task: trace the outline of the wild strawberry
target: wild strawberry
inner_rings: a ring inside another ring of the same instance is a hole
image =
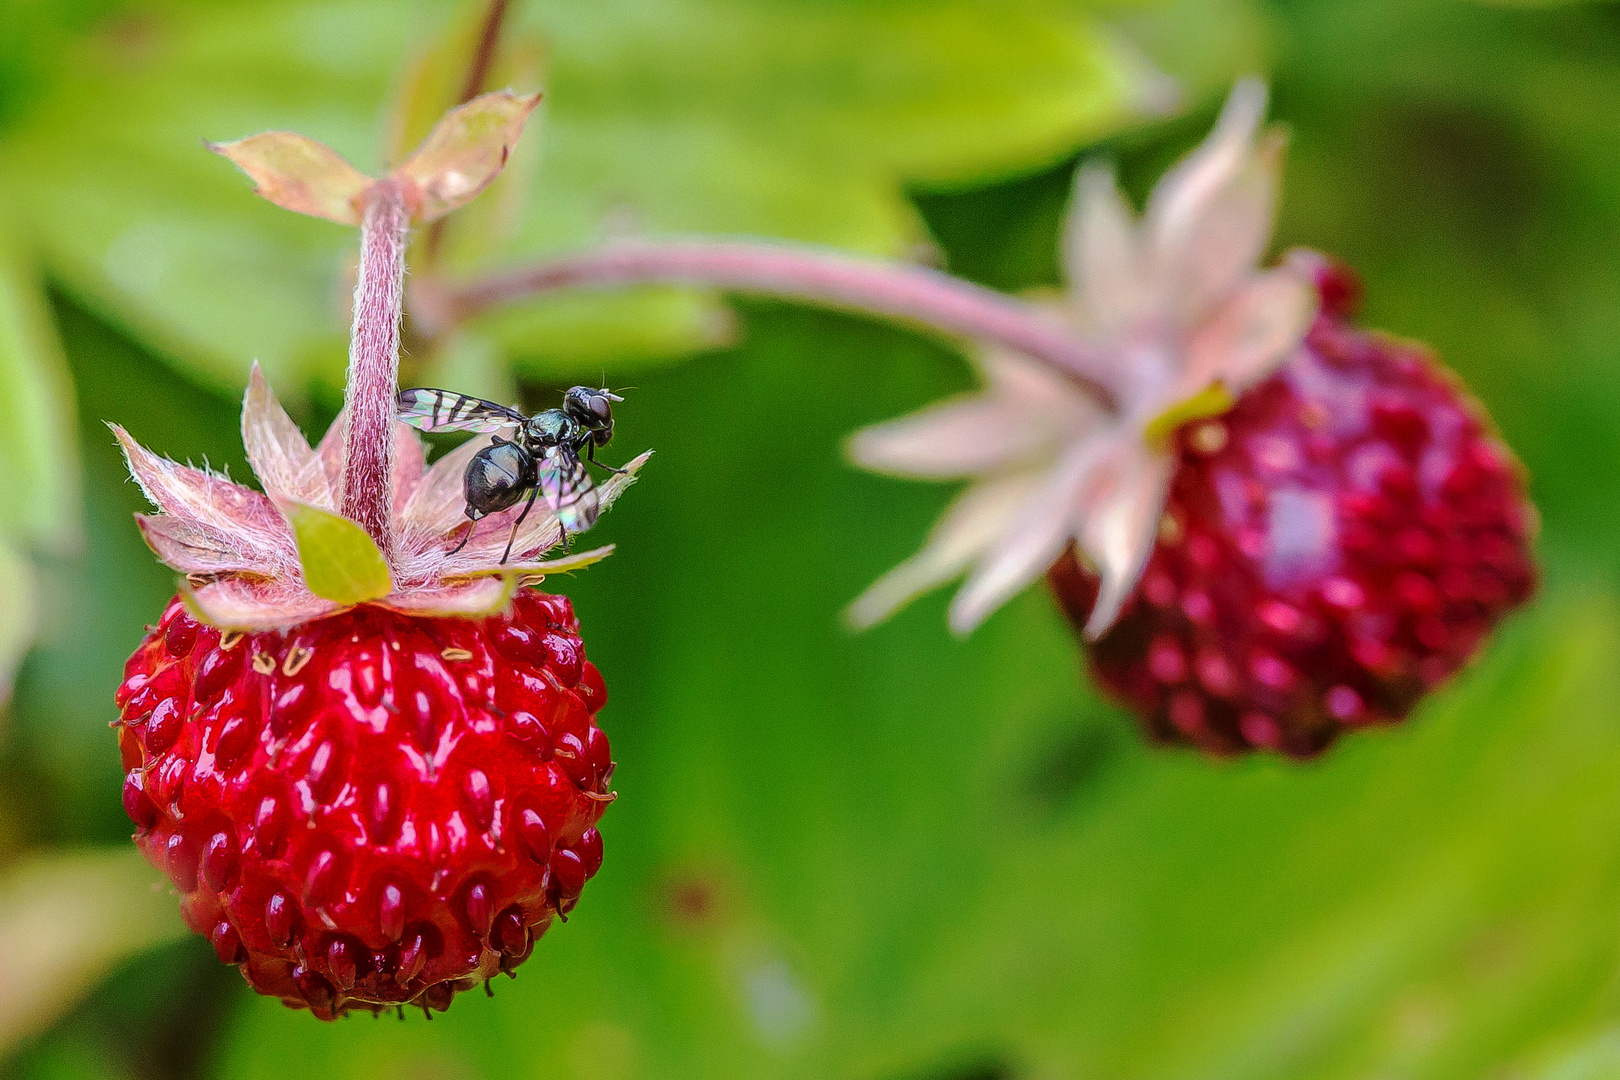
[[[177,598],[131,659],[119,695],[126,806],[137,827],[136,844],[176,884],[185,920],[259,991],[330,1019],[352,1009],[374,1010],[409,1002],[443,1010],[456,992],[518,966],[555,915],[568,912],[603,859],[596,823],[606,805],[613,764],[595,713],[605,700],[602,678],[585,658],[568,600],[524,591],[506,613],[481,620],[412,617],[369,605],[287,630],[225,633],[196,621]]]
[[[457,992],[519,965],[555,915],[565,915],[603,859],[597,824],[614,766],[595,714],[606,701],[602,678],[585,656],[569,601],[527,591],[549,573],[591,564],[611,548],[539,562],[562,537],[555,499],[524,516],[521,505],[469,522],[463,496],[468,464],[489,438],[474,439],[427,468],[421,439],[395,417],[400,306],[409,215],[432,216],[472,197],[497,170],[534,100],[496,93],[463,105],[393,177],[370,182],[320,145],[279,132],[220,148],[251,173],[274,202],[364,226],[346,410],[313,450],[254,365],[242,414],[245,450],[264,492],[153,455],[115,426],[133,476],[160,513],[137,516],[148,545],[183,576],[178,596],[131,659],[117,697],[127,807],[139,847],[177,886],[185,919],[259,990],[324,1018],[412,1003],[442,1011]],[[604,508],[632,481],[645,453],[595,489]]]
[[[1135,707],[1155,734],[1221,751],[1260,746],[1299,756],[1316,753],[1344,728],[1401,718],[1422,693],[1464,662],[1502,613],[1528,596],[1535,580],[1527,545],[1533,517],[1510,454],[1489,433],[1477,406],[1419,348],[1360,332],[1346,321],[1360,293],[1355,276],[1313,254],[1296,253],[1269,271],[1253,268],[1269,240],[1280,142],[1259,132],[1264,90],[1240,84],[1211,137],[1158,185],[1138,226],[1105,169],[1080,170],[1063,259],[1074,292],[1058,314],[1116,366],[1111,410],[1062,371],[999,347],[981,352],[986,394],[860,432],[851,445],[856,461],[900,475],[975,478],[920,553],[880,580],[851,609],[856,623],[873,622],[924,589],[971,570],[951,609],[952,626],[964,633],[1030,582],[1046,573],[1066,610],[1089,638],[1098,679]]]
[[[1350,308],[1325,291],[1323,313],[1295,357],[1224,415],[1186,426],[1176,436],[1177,465],[1157,541],[1139,586],[1112,627],[1092,644],[1089,660],[1099,681],[1136,709],[1156,736],[1221,751],[1260,746],[1303,757],[1319,751],[1345,729],[1402,719],[1419,697],[1466,661],[1502,614],[1529,597],[1536,578],[1528,547],[1533,520],[1512,456],[1490,433],[1476,403],[1419,347],[1359,331],[1343,320]],[[1085,626],[1096,594],[1096,581],[1069,554],[1048,575],[1055,592],[1077,626]],[[1321,275],[1329,288],[1354,279],[1336,268]]]

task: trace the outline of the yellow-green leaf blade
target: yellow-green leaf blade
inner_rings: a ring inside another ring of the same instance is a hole
[[[387,560],[370,536],[356,523],[337,514],[303,503],[283,502],[282,509],[294,531],[306,585],[315,595],[347,606],[381,598],[393,591],[393,584]]]

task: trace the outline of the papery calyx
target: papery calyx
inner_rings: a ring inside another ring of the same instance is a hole
[[[1279,367],[1298,348],[1315,314],[1316,297],[1307,273],[1288,263],[1264,270],[1258,263],[1270,243],[1284,139],[1280,131],[1262,129],[1266,89],[1254,79],[1235,87],[1211,135],[1158,182],[1140,219],[1132,214],[1107,167],[1088,163],[1077,175],[1061,252],[1068,290],[1057,311],[1080,337],[1115,361],[1117,411],[1103,410],[1083,388],[1053,367],[1001,348],[981,348],[975,359],[986,386],[982,393],[858,432],[850,443],[851,457],[868,469],[908,477],[973,481],[946,512],[922,550],[875,583],[849,610],[855,625],[871,625],[921,593],[965,573],[968,579],[949,607],[951,628],[965,634],[1039,576],[1072,544],[1087,558],[1102,583],[1086,632],[1097,637],[1113,623],[1151,553],[1175,463],[1168,437],[1182,422],[1221,411]]]
[[[471,439],[427,466],[422,441],[408,425],[395,423],[390,527],[392,556],[386,556],[360,526],[339,514],[345,477],[343,454],[346,423],[342,415],[313,449],[254,364],[241,416],[245,454],[264,489],[260,492],[205,469],[178,464],[142,448],[123,428],[114,425],[132,474],[159,513],[136,516],[144,538],[160,559],[186,576],[182,588],[195,613],[212,624],[228,629],[259,630],[296,625],[368,602],[413,615],[479,617],[502,609],[517,588],[547,574],[581,568],[607,556],[611,546],[544,562],[539,557],[563,540],[556,514],[539,504],[518,529],[509,562],[501,561],[518,507],[470,523],[464,514],[463,481],[468,463],[489,437]],[[633,480],[651,452],[639,456],[597,488],[604,510]]]

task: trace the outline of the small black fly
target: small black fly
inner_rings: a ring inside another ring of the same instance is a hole
[[[404,389],[398,396],[398,416],[404,422],[423,431],[511,432],[510,439],[498,435],[470,461],[465,478],[466,516],[474,521],[516,505],[527,496],[527,504],[514,523],[502,563],[508,560],[518,527],[542,492],[561,525],[564,550],[569,550],[569,534],[586,531],[595,524],[600,510],[596,486],[586,468],[587,461],[615,474],[624,471],[595,461],[595,451],[610,441],[613,431],[612,403],[624,400],[605,389],[576,386],[565,392],[563,406],[528,416],[515,409],[449,391],[427,388]]]

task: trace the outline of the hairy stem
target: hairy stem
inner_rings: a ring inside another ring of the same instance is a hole
[[[546,292],[569,288],[600,288],[652,282],[704,285],[813,302],[901,319],[972,339],[1000,344],[1052,365],[1089,392],[1106,408],[1117,409],[1117,373],[1106,357],[1085,345],[1071,329],[1032,305],[929,268],[857,258],[823,250],[777,244],[693,240],[663,243],[614,243],[592,251],[493,276],[450,289],[445,295],[424,297],[441,321],[460,322],[490,309]]]
[[[363,220],[358,280],[355,293],[347,384],[348,427],[345,444],[346,474],[341,512],[364,528],[386,556],[391,553],[391,480],[405,258],[410,221],[398,183],[384,179],[373,186]]]

